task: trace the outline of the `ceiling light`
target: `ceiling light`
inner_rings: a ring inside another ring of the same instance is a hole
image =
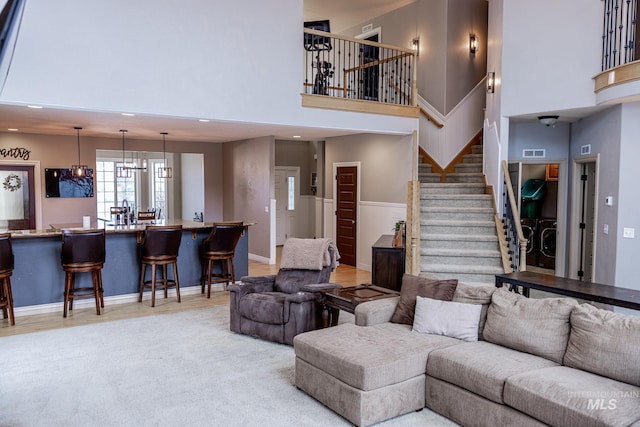
[[[540,122],[548,127],[550,126],[554,126],[559,118],[559,116],[557,115],[545,115],[541,116],[538,116],[538,119]]]
[[[87,175],[88,166],[81,163],[80,154],[80,140],[79,133],[82,127],[73,127],[77,132],[77,142],[78,156],[78,160],[77,164],[71,166],[72,176],[77,177],[83,177]]]
[[[199,122],[207,123],[211,121],[208,119],[199,119]]]
[[[43,106],[37,105],[27,105],[28,108],[35,109],[43,109]]]
[[[299,135],[295,135],[292,137],[297,139],[302,137]]]
[[[166,132],[161,132],[161,133],[163,140],[163,150],[164,162],[164,166],[158,168],[157,173],[158,178],[172,178],[172,168],[167,166],[166,155],[166,140],[165,138],[168,133]]]
[[[131,117],[136,115],[132,113],[123,113],[125,112],[121,113],[121,115]]]
[[[116,167],[116,176],[119,178],[131,178],[131,169],[126,166],[125,157],[125,133],[129,132],[126,130],[119,130],[122,134],[122,165]]]
[[[20,130],[17,128],[10,128],[6,129],[9,131],[16,132]]]

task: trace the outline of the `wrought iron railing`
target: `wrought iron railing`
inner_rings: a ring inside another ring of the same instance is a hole
[[[638,8],[638,0],[604,0],[604,12],[602,58],[602,71],[640,59],[636,47],[638,32],[637,18]]]
[[[304,29],[305,64],[304,93],[322,95],[333,97],[362,100],[406,106],[415,106],[417,102],[416,91],[416,65],[415,53],[411,50],[309,29]]]
[[[522,231],[518,209],[513,191],[507,164],[504,160],[502,163],[504,192],[503,197],[504,205],[503,222],[509,257],[513,271],[526,271],[526,262],[527,240],[524,236]]]

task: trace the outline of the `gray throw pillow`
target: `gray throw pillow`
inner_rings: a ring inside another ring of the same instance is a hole
[[[570,329],[569,319],[572,309],[578,305],[576,300],[569,298],[527,298],[521,295],[509,291],[505,288],[499,288],[492,294],[492,302],[489,308],[483,334],[485,340],[497,344],[520,351],[540,356],[561,364],[567,345]]]
[[[415,311],[416,297],[418,296],[447,301],[451,301],[458,282],[457,279],[443,280],[432,280],[408,274],[404,274],[402,279],[401,296],[390,322],[413,325]]]
[[[600,309],[588,304],[582,304],[571,312],[571,331],[563,365],[591,372],[640,387],[640,317],[618,313]]]

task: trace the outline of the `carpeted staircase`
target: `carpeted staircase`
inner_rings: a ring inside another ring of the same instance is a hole
[[[420,260],[421,272],[432,274],[440,278],[456,278],[461,282],[473,284],[495,284],[495,274],[504,273],[502,260],[494,217],[493,197],[486,193],[482,171],[482,145],[475,145],[472,154],[464,155],[464,162],[456,165],[454,173],[446,174],[446,182],[440,182],[440,174],[432,173],[429,165],[420,165],[419,174],[421,185],[421,229]]]

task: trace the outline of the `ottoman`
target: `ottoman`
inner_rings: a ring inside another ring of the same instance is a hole
[[[425,405],[425,376],[427,359],[430,351],[459,344],[459,340],[443,336],[413,333],[408,325],[385,323],[367,327],[346,323],[334,327],[302,333],[294,337],[295,365],[295,385],[357,426],[368,426],[409,412],[423,409]]]

